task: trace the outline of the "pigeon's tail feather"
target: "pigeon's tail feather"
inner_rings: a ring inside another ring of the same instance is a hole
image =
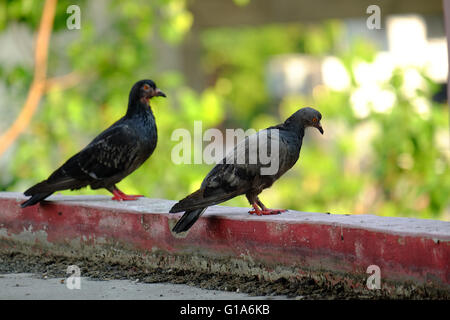
[[[48,184],[47,180],[45,180],[41,182],[36,184],[25,191],[24,194],[26,196],[33,196],[46,191],[48,192],[51,190],[46,190],[44,189],[48,189]]]
[[[50,192],[52,193],[58,191],[70,189],[72,190],[81,188],[87,185],[88,183],[84,181],[80,181],[76,179],[69,177],[62,177],[52,178],[52,177],[39,183],[31,187],[23,193],[27,196],[32,196],[39,193],[46,193]]]
[[[185,231],[189,230],[192,226],[204,212],[207,208],[208,207],[203,207],[205,208],[202,208],[186,211],[173,228],[172,231],[176,233],[184,232]]]
[[[21,202],[21,207],[23,208],[34,205],[43,200],[52,194],[51,192],[49,193],[39,193],[32,195],[33,196],[26,201],[22,203]]]
[[[201,189],[200,189],[181,200],[173,206],[169,212],[172,213],[180,212],[185,211],[192,209],[196,209],[197,208],[192,208],[198,205],[198,203],[204,201],[203,197],[203,193]]]
[[[221,194],[217,195],[217,194],[204,197],[204,191],[201,189],[181,200],[172,207],[169,212],[174,213],[186,211],[191,211],[196,209],[200,209],[221,203],[230,199],[240,194],[239,192],[232,193],[228,194]]]
[[[86,186],[86,182],[77,180],[73,178],[65,176],[60,177],[52,177],[37,184],[31,187],[24,192],[24,196],[30,196],[32,197],[20,205],[23,208],[36,204],[49,196],[53,193],[57,191],[69,189],[74,190]]]

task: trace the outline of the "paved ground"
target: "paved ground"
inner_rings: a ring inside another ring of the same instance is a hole
[[[110,299],[114,300],[118,299],[129,300],[152,299],[188,300],[195,299],[215,300],[226,299],[234,300],[261,299],[286,299],[286,296],[251,296],[242,293],[230,292],[215,290],[208,290],[181,284],[159,283],[140,283],[139,281],[121,280],[98,281],[80,277],[80,289],[70,289],[67,287],[68,279],[60,278],[51,278],[43,279],[31,273],[17,273],[15,274],[0,274],[0,300],[33,299],[60,299],[64,300],[81,299],[96,299],[105,300]],[[69,282],[75,285],[77,282]]]

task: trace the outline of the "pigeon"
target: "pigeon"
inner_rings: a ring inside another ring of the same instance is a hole
[[[22,208],[34,205],[50,196],[54,192],[68,189],[74,190],[89,186],[93,189],[105,188],[113,194],[112,200],[122,201],[127,200],[135,200],[143,195],[128,195],[119,190],[115,185],[138,168],[151,156],[157,145],[157,130],[154,116],[149,103],[150,99],[157,96],[166,97],[164,93],[160,90],[152,80],[142,80],[135,83],[130,91],[127,111],[125,115],[100,134],[82,150],[70,158],[59,168],[50,175],[48,179],[33,186],[23,193],[31,198],[21,204]]]
[[[172,229],[174,233],[186,232],[206,210],[208,206],[216,205],[240,195],[245,195],[253,209],[248,213],[259,215],[279,214],[287,210],[269,209],[261,202],[258,196],[264,189],[268,188],[297,162],[306,128],[311,127],[317,128],[322,135],[324,131],[320,122],[322,116],[320,112],[310,107],[305,107],[292,114],[284,123],[267,128],[245,138],[214,167],[203,180],[200,189],[191,194],[177,203],[171,208],[170,213],[185,212]],[[261,150],[265,150],[268,156],[271,149],[269,160],[264,166]],[[258,154],[256,161],[251,157]],[[272,152],[272,144],[274,148],[275,152]]]

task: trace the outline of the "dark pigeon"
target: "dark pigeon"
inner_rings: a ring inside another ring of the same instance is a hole
[[[312,108],[307,107],[299,110],[289,117],[284,123],[262,130],[255,134],[246,138],[240,143],[220,162],[212,169],[203,181],[200,189],[180,201],[171,208],[170,213],[186,212],[171,230],[176,233],[187,231],[197,220],[201,216],[208,206],[216,205],[240,195],[245,195],[254,209],[248,213],[260,215],[278,214],[287,210],[276,210],[265,207],[258,196],[264,189],[268,188],[297,162],[306,128],[315,126],[323,135],[323,129],[320,123],[322,117],[319,111]],[[263,161],[262,157],[252,161],[252,154],[260,154],[260,149],[265,150],[261,153],[269,156],[270,161]],[[275,170],[267,171],[263,174],[262,169],[268,169],[275,166]],[[274,153],[271,152],[273,143],[278,146]],[[271,165],[276,162],[276,166]]]
[[[148,102],[152,97],[159,96],[166,97],[165,93],[158,89],[152,80],[142,80],[135,83],[130,92],[127,112],[124,116],[100,134],[82,150],[73,156],[58,169],[51,174],[49,178],[35,185],[23,193],[31,198],[21,204],[22,208],[36,204],[49,196],[54,192],[68,189],[74,190],[89,186],[93,189],[105,188],[114,195],[113,200],[136,200],[138,196],[126,195],[116,187],[117,183],[134,171],[148,159],[153,152],[157,144],[157,130],[154,116]]]

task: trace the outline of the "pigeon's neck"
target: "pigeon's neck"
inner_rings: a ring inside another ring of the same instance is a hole
[[[142,116],[154,115],[153,114],[151,108],[147,101],[143,101],[137,100],[138,101],[132,100],[128,103],[128,107],[127,112],[125,117]]]
[[[287,130],[291,132],[294,132],[300,141],[303,139],[305,132],[305,126],[302,122],[294,121],[286,121],[286,122],[282,124],[282,127]]]

